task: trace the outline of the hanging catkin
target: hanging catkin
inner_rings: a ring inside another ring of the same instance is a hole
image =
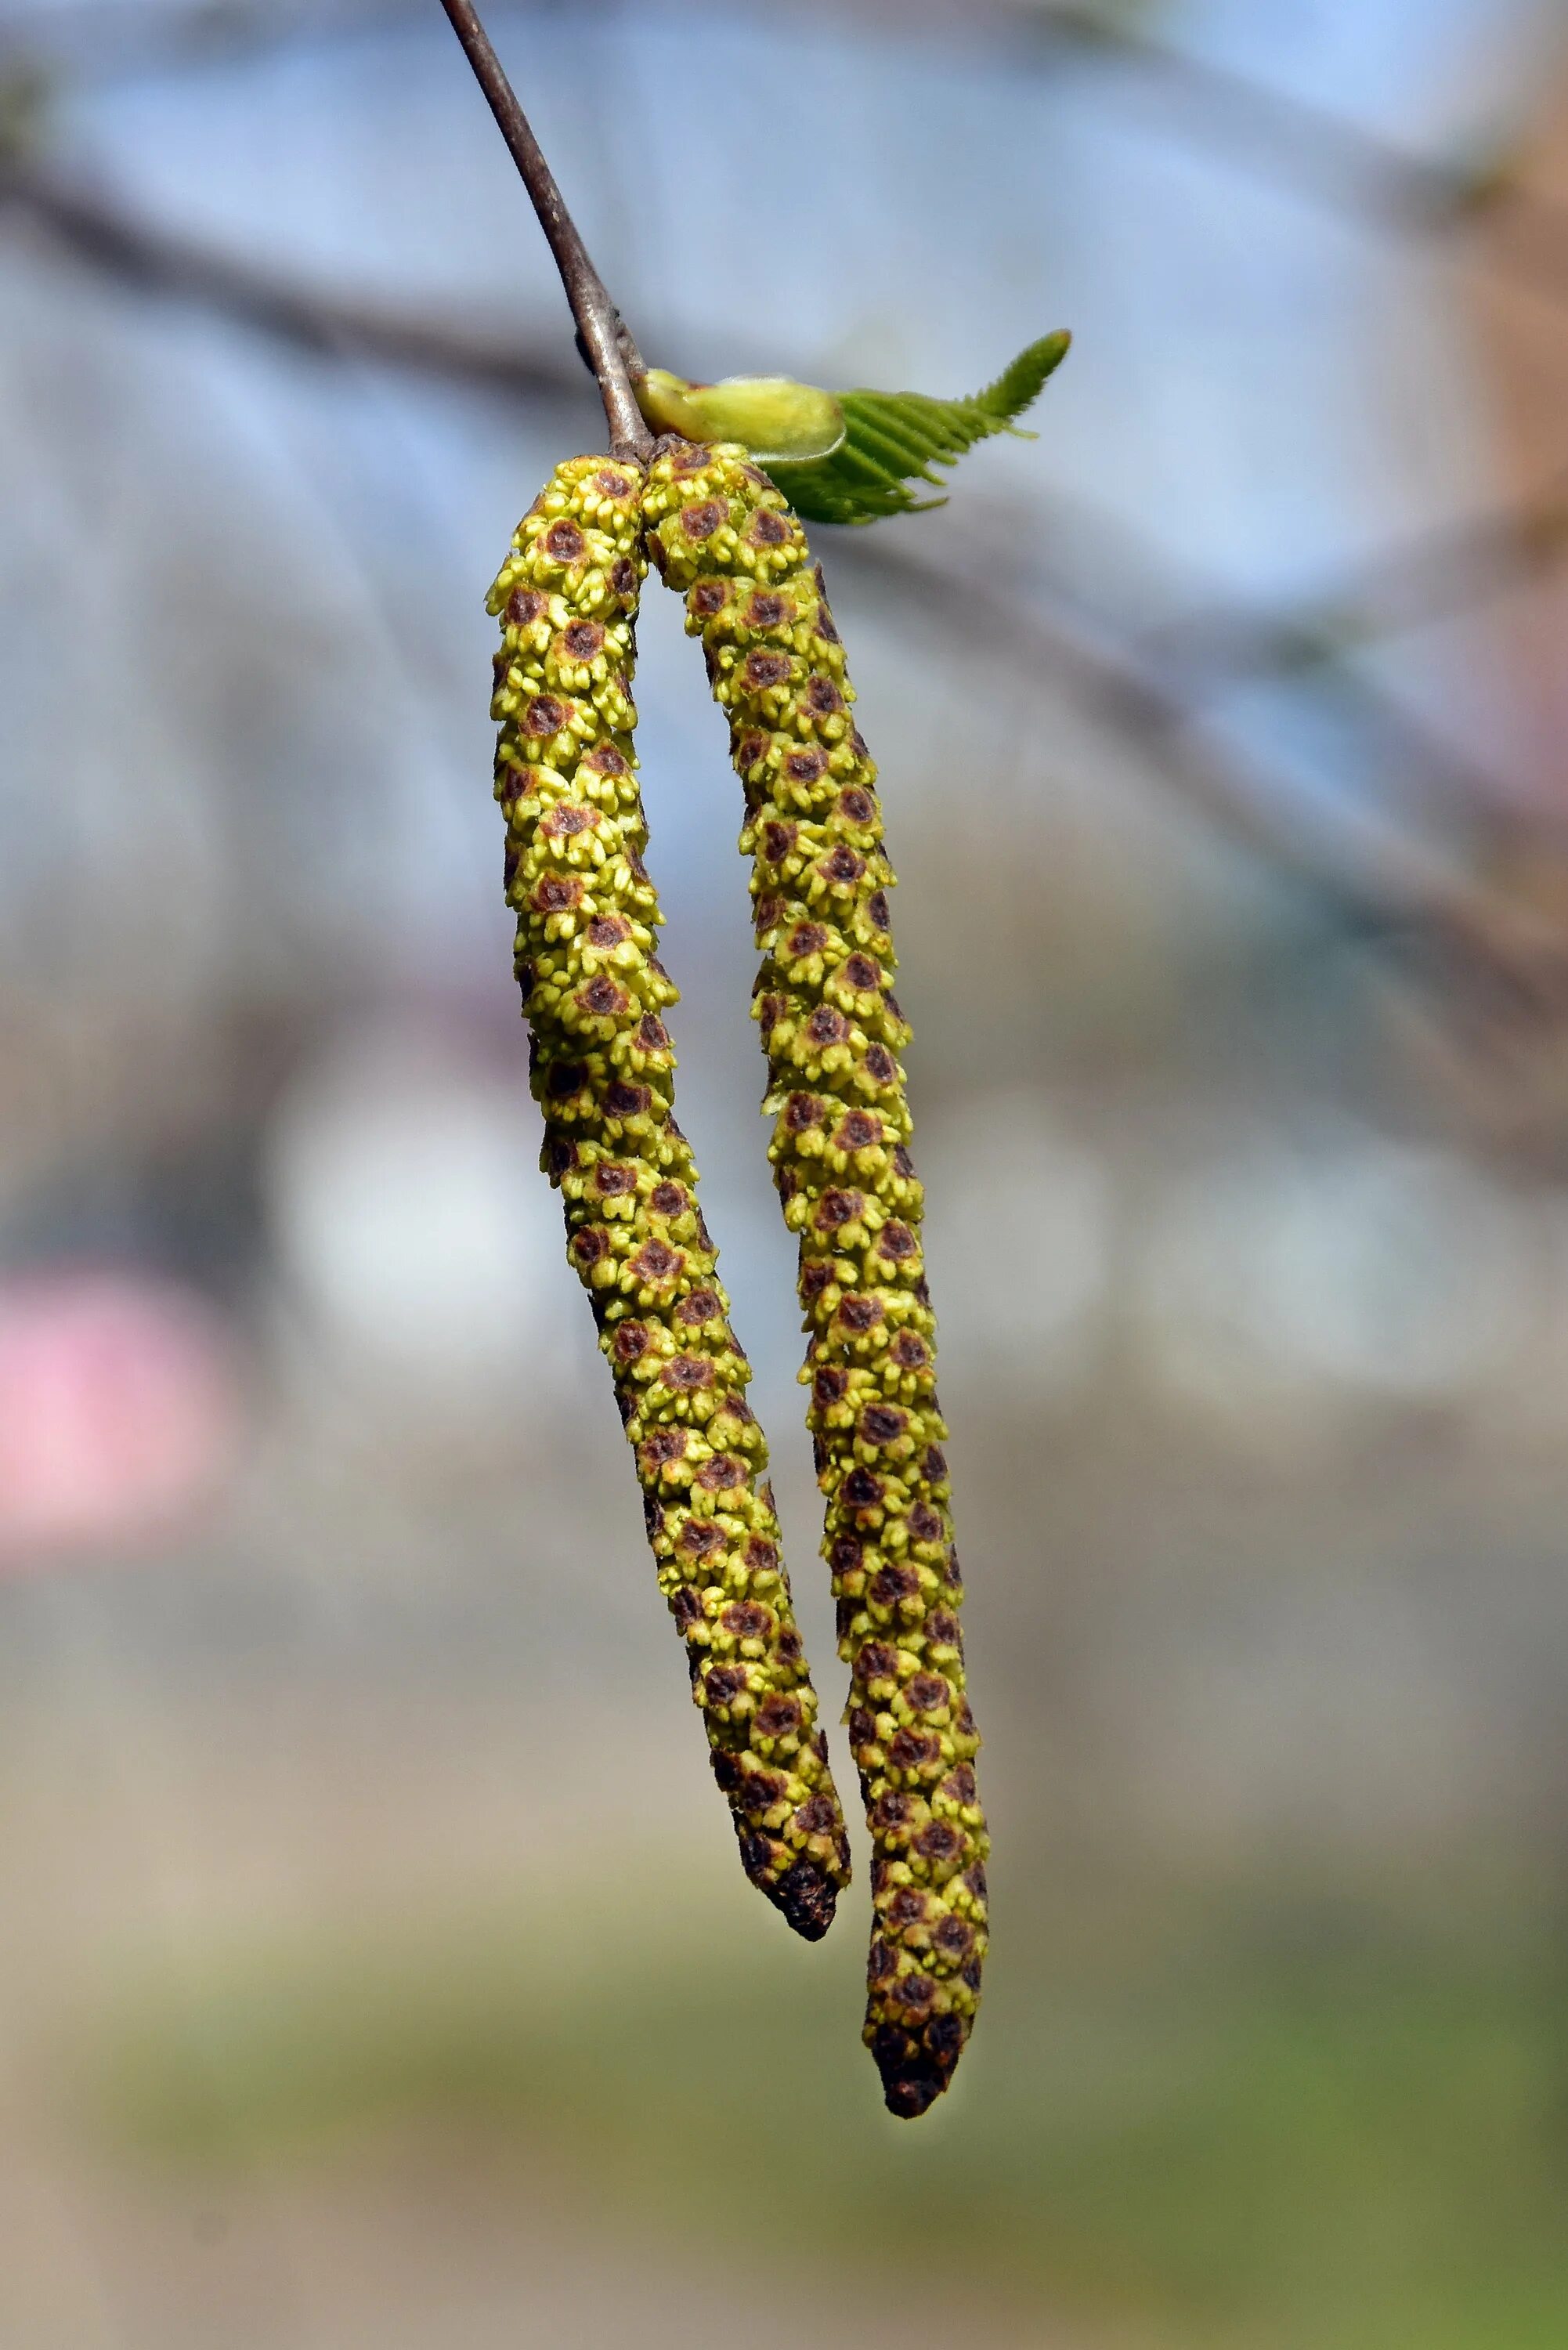
[[[687,1645],[694,1696],[704,1715],[716,1778],[731,1802],[746,1873],[807,1939],[825,1933],[848,1868],[847,1845],[784,1572],[762,1433],[744,1399],[751,1369],[728,1324],[728,1304],[696,1195],[697,1169],[671,1111],[673,1054],[662,1015],[679,995],[652,951],[659,908],[641,857],[648,836],[632,754],[634,629],[641,581],[641,473],[636,465],[587,455],[560,464],[520,526],[487,604],[504,625],[492,713],[501,723],[494,790],[507,818],[506,896],[517,914],[516,968],[531,1033],[531,1086],[545,1116],[544,1168],[565,1198],[570,1258],[589,1293],[637,1467],[660,1584]]]
[[[919,1233],[922,1194],[908,1149],[910,1123],[898,1054],[909,1035],[889,983],[894,967],[876,771],[852,720],[843,650],[797,517],[739,446],[676,443],[653,463],[645,499],[650,549],[670,585],[686,594],[688,631],[702,636],[712,691],[731,721],[732,758],[745,789],[757,937],[764,954],[754,1004],[768,1057],[775,1182],[800,1244],[800,1292],[809,1336],[805,1369],[843,1654],[853,1673],[847,1721],[876,1849],[866,2034],[895,2114],[919,2115],[948,2085],[976,2012],[986,1934],[985,1835],[971,1762],[978,1742],[966,1697],[958,1615],[960,1584],[934,1378],[934,1336]]]

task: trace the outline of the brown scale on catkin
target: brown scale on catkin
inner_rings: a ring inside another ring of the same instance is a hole
[[[570,1258],[589,1294],[639,1474],[659,1579],[687,1646],[694,1697],[704,1716],[715,1775],[731,1804],[746,1873],[808,1940],[825,1933],[848,1868],[847,1845],[784,1570],[762,1433],[744,1398],[751,1368],[731,1328],[714,1249],[698,1205],[693,1156],[671,1113],[674,1055],[663,1016],[679,994],[652,950],[661,913],[642,858],[648,835],[631,743],[635,620],[643,575],[640,468],[587,455],[560,464],[517,531],[487,606],[503,622],[492,714],[501,723],[494,789],[506,818],[505,895],[517,914],[516,968],[531,1033],[530,1083],[545,1116],[544,1168],[565,1200]]]
[[[741,448],[678,443],[657,454],[644,498],[651,553],[669,584],[685,594],[689,632],[701,635],[713,694],[727,713],[748,812],[740,847],[754,859],[752,888],[762,963],[754,1005],[768,1058],[775,1182],[800,1244],[799,1283],[809,1342],[805,1367],[843,1654],[853,1673],[847,1721],[874,1842],[874,1921],[866,2033],[895,2114],[917,2116],[947,2087],[976,2013],[986,1936],[986,1834],[971,1761],[979,1743],[966,1696],[958,1612],[961,1592],[934,1370],[934,1325],[923,1268],[920,1190],[908,1149],[910,1122],[898,1053],[909,1037],[893,990],[888,866],[874,766],[853,721],[843,650],[797,516]]]

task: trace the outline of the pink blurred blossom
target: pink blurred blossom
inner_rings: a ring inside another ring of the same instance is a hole
[[[171,1282],[135,1273],[72,1269],[0,1282],[0,1572],[17,1573],[79,1550],[131,1548],[182,1532],[213,1502],[234,1460],[241,1413],[240,1391],[231,1347],[219,1319],[202,1298]]]

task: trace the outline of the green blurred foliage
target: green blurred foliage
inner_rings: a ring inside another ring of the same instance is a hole
[[[143,2153],[180,2166],[300,2161],[349,2132],[420,2123],[519,2134],[667,2241],[722,2207],[888,2282],[921,2273],[940,2242],[948,2283],[998,2314],[1044,2306],[1109,2333],[1182,2345],[1267,2343],[1274,2350],[1546,2350],[1568,2338],[1568,1945],[1553,1918],[1447,1886],[1449,1916],[1396,1912],[1371,1899],[1258,1892],[1200,1903],[1008,1919],[967,2080],[918,2131],[881,2114],[868,2062],[854,2057],[861,1956],[852,1930],[814,1953],[732,1922],[648,1949],[639,1902],[634,1936],[598,1902],[576,1905],[566,1939],[541,1947],[537,1920],[490,1918],[429,1941],[252,1953],[213,1970],[199,1994],[146,1988],[90,2043],[99,2116]]]

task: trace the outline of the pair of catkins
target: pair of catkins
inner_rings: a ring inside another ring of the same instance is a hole
[[[496,794],[506,821],[505,875],[547,1175],[564,1198],[570,1258],[588,1293],[637,1471],[659,1584],[685,1643],[692,1687],[748,1876],[807,1940],[825,1934],[850,1871],[847,1838],[784,1563],[763,1435],[745,1398],[751,1367],[732,1326],[690,1146],[675,1118],[670,1011],[679,993],[655,951],[660,917],[632,743],[636,618],[649,560],[684,598],[741,779],[760,967],[753,1004],[767,1058],[774,1178],[798,1249],[809,1409],[842,1657],[851,1672],[846,1720],[873,1844],[873,1920],[865,2033],[893,2114],[916,2117],[947,2087],[975,2017],[987,1938],[986,1829],[978,1800],[959,1616],[962,1585],[954,1540],[902,1052],[909,1035],[894,992],[888,867],[875,766],[854,721],[844,650],[796,513],[744,445],[666,435],[649,464],[587,454],[560,464],[522,522],[488,601],[504,633],[495,662]]]

